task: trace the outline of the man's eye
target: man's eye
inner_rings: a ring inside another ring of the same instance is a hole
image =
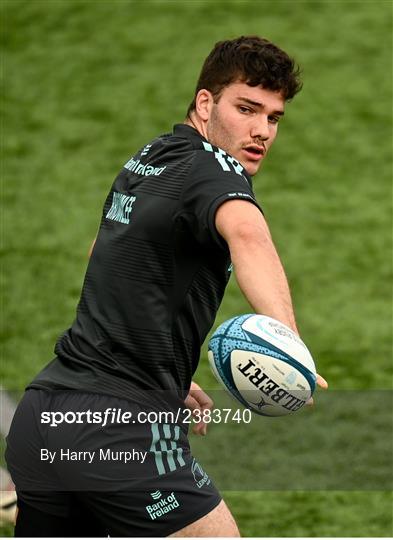
[[[279,121],[279,117],[269,117],[269,122],[272,124],[277,124]]]
[[[249,108],[244,106],[239,106],[239,111],[242,113],[247,114],[252,112],[253,111]]]

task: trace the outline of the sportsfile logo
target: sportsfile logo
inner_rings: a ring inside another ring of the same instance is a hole
[[[156,502],[152,504],[145,507],[151,519],[154,520],[174,510],[180,506],[179,502],[178,502],[173,491],[168,497],[162,497],[161,491],[157,491],[150,494],[151,496]]]

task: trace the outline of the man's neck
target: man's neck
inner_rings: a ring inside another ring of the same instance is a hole
[[[206,140],[208,140],[207,136],[207,132],[206,125],[203,121],[199,120],[193,111],[189,116],[188,115],[183,123],[192,127],[199,132],[199,134],[203,136]]]

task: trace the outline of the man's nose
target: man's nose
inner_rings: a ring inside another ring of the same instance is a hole
[[[251,131],[251,137],[257,139],[261,139],[262,141],[266,141],[269,137],[270,136],[269,129],[269,124],[267,116],[263,116],[262,119],[260,116],[258,119],[253,125]]]

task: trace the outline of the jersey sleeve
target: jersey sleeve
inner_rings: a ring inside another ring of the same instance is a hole
[[[218,232],[215,225],[215,218],[216,212],[220,205],[229,200],[240,199],[248,201],[262,210],[255,198],[250,181],[240,163],[220,149],[205,142],[207,149],[196,152],[196,157],[185,182],[181,201],[182,205],[179,213],[191,229],[196,239],[202,244],[214,242],[222,246],[226,243]]]

